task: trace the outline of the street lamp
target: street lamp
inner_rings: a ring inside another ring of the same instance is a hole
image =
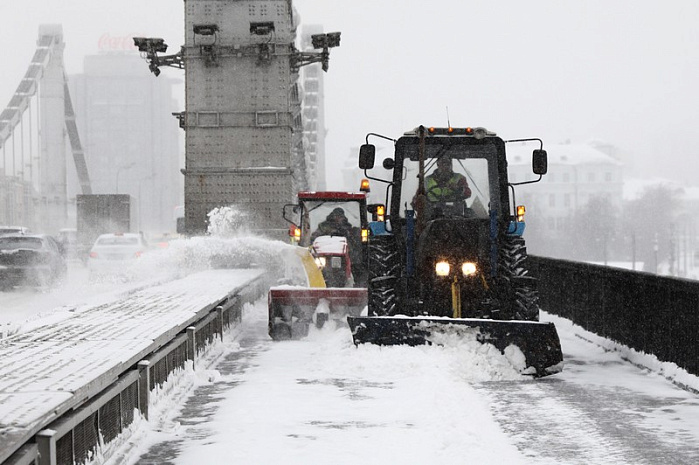
[[[116,177],[116,194],[119,194],[119,178],[121,171],[129,169],[133,167],[133,166],[137,163],[133,162],[128,164],[117,168]]]

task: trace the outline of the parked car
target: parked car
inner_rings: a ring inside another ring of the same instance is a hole
[[[20,285],[35,286],[51,286],[64,279],[67,273],[67,266],[65,258],[62,254],[59,245],[53,237],[41,234],[9,234],[0,237],[0,290],[6,291]]]
[[[132,233],[113,233],[109,234],[103,234],[98,237],[90,251],[88,259],[88,266],[90,281],[103,277],[123,277],[128,273],[129,267],[133,265],[148,249],[148,244],[142,234]]]
[[[20,226],[0,226],[0,236],[8,235],[13,234],[30,234],[31,232],[28,227]]]

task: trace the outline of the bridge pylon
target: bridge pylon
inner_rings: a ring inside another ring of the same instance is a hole
[[[63,58],[64,44],[62,26],[55,24],[40,25],[36,50],[26,71],[9,103],[0,115],[0,224],[20,224],[42,232],[53,233],[68,224],[67,172],[66,145],[70,143],[82,193],[92,193],[84,155],[80,142],[67,83]]]

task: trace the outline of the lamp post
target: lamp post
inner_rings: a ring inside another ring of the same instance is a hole
[[[119,194],[119,178],[121,171],[129,169],[133,167],[133,166],[137,163],[133,162],[128,164],[117,168],[116,177],[116,194]]]

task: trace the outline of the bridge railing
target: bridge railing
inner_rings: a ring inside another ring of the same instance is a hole
[[[636,350],[655,355],[660,361],[673,362],[693,375],[699,375],[699,281],[654,275],[649,273],[537,256],[529,256],[532,273],[539,278],[540,306],[544,311],[564,317],[590,331],[628,346]]]
[[[172,335],[170,340],[121,373],[113,383],[92,395],[79,405],[57,418],[46,416],[39,419],[34,427],[38,432],[26,441],[19,437],[18,441],[2,443],[13,450],[0,450],[0,464],[5,465],[67,465],[85,463],[93,459],[98,453],[107,458],[111,453],[111,442],[134,422],[136,412],[147,420],[153,392],[164,385],[173,374],[184,369],[188,361],[193,368],[215,341],[223,340],[225,332],[241,323],[243,304],[253,302],[265,294],[269,286],[264,276],[250,278],[243,288],[237,290],[234,295],[224,297],[198,318],[180,332]]]

